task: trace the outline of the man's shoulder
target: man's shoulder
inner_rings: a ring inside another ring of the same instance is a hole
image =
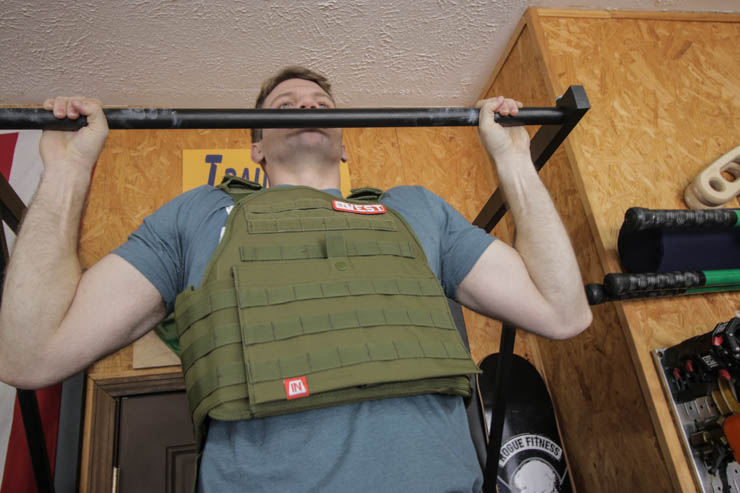
[[[183,192],[174,198],[176,199],[187,200],[191,200],[208,196],[225,195],[229,196],[225,191],[219,188],[215,187],[211,185],[204,184],[199,186]]]
[[[445,200],[423,186],[417,185],[403,185],[390,188],[386,190],[380,201],[394,208],[418,208],[439,207]]]
[[[223,206],[233,203],[230,196],[224,190],[208,185],[202,185],[186,191],[176,196],[166,203],[162,208],[173,208],[177,209],[199,207],[209,207],[209,205],[224,204]]]
[[[416,196],[417,197],[426,197],[434,195],[433,193],[424,187],[419,185],[399,185],[385,190],[383,198],[381,200],[389,198]]]

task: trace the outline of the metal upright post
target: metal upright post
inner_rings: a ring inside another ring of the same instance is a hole
[[[496,479],[498,474],[499,458],[505,419],[508,389],[508,376],[510,372],[516,333],[516,328],[503,324],[499,350],[500,356],[498,360],[493,393],[495,409],[493,410],[487,450],[487,457],[484,475],[484,493],[496,493]]]

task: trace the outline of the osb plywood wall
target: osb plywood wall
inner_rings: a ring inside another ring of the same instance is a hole
[[[740,16],[691,16],[673,17],[572,19],[567,17],[542,17],[543,36],[550,52],[551,72],[561,84],[577,81],[593,89],[594,119],[578,133],[572,149],[594,221],[602,264],[606,272],[619,271],[615,240],[625,209],[634,205],[652,208],[685,208],[682,198],[683,189],[703,168],[740,143],[740,53],[737,41],[740,37]],[[720,294],[617,304],[617,312],[631,352],[672,478],[681,489],[693,490],[685,462],[649,350],[666,347],[712,329],[716,323],[729,320],[740,307],[740,296],[736,293]],[[736,200],[728,207],[739,206]]]
[[[700,170],[740,143],[740,50],[740,18],[736,16],[661,14],[633,12],[569,12],[532,9],[528,12],[521,33],[493,80],[494,91],[517,84],[530,88],[534,97],[551,98],[573,83],[586,87],[592,108],[566,143],[567,154],[560,153],[542,174],[566,223],[577,250],[585,282],[600,282],[606,272],[621,272],[615,243],[626,209],[632,206],[684,210],[682,191]],[[558,413],[576,485],[583,491],[695,491],[695,487],[650,356],[650,350],[673,345],[731,318],[740,306],[739,294],[718,294],[701,296],[607,304],[594,307],[594,325],[584,334],[567,342],[536,341]]]

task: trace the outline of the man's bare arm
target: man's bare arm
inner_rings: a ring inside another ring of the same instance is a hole
[[[516,226],[515,249],[498,240],[489,246],[460,285],[456,294],[458,301],[477,311],[546,337],[560,339],[575,336],[589,326],[592,319],[575,255],[565,229],[546,189],[538,176],[530,157],[528,133],[521,127],[504,128],[493,121],[493,113],[514,114],[518,113],[518,103],[500,98],[479,103],[482,108],[479,130],[484,145],[496,163],[500,184]]]
[[[77,98],[58,98],[45,102],[45,108],[54,110],[55,116],[77,118],[80,114],[88,116],[88,125],[76,132],[44,132],[40,146],[44,169],[40,185],[24,219],[6,274],[0,311],[0,379],[17,387],[39,388],[61,380],[87,366],[104,355],[133,341],[164,316],[164,305],[157,289],[132,266],[119,257],[110,255],[82,275],[77,253],[80,222],[93,168],[107,136],[107,124],[99,102]]]

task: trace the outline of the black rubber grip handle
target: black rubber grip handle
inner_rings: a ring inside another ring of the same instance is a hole
[[[585,286],[587,298],[589,305],[597,305],[606,302],[619,301],[624,300],[674,296],[683,294],[684,290],[677,290],[673,289],[669,290],[631,292],[625,293],[615,296],[611,296],[607,293],[602,284],[592,283]]]
[[[650,229],[681,228],[699,228],[734,227],[739,219],[734,209],[698,210],[654,210],[637,207],[632,207],[625,212],[624,227],[630,230],[639,231]]]
[[[706,278],[703,272],[699,271],[681,271],[677,272],[657,273],[624,274],[612,273],[606,275],[604,279],[604,288],[607,294],[611,297],[615,297],[630,293],[637,293],[645,291],[667,290],[671,291],[702,287],[706,282]]]

